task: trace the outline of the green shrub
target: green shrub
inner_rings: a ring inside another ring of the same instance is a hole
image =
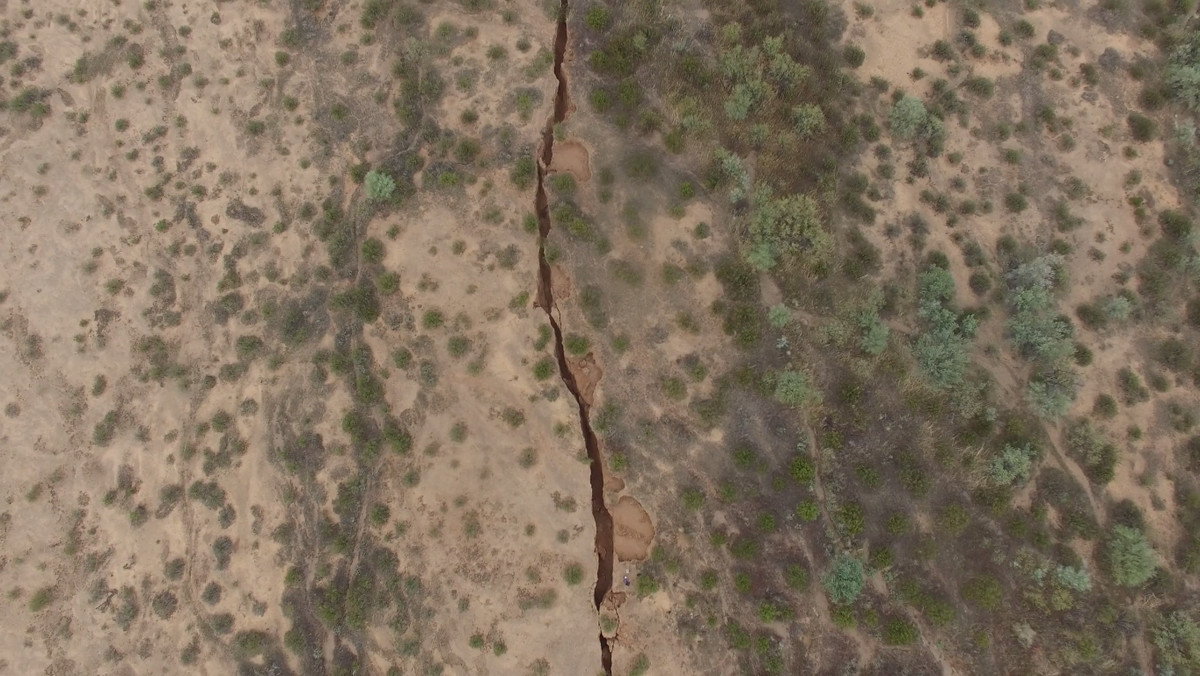
[[[1153,631],[1153,642],[1158,651],[1161,662],[1184,673],[1193,671],[1200,667],[1200,626],[1184,611],[1174,611],[1161,619]],[[1161,667],[1159,673],[1167,673]]]
[[[794,456],[789,464],[789,471],[793,479],[800,485],[807,485],[812,482],[816,475],[816,467],[811,457],[806,453],[801,452]]]
[[[1136,141],[1143,142],[1147,142],[1153,140],[1157,133],[1157,125],[1154,120],[1137,113],[1131,113],[1127,118],[1127,122],[1131,135]]]
[[[897,646],[910,645],[916,643],[919,638],[919,631],[915,625],[903,618],[893,618],[884,625],[883,634],[884,642],[889,645]]]
[[[1033,359],[1035,363],[1035,374],[1028,387],[1027,398],[1034,410],[1043,417],[1055,418],[1064,414],[1074,399],[1078,386],[1078,377],[1070,366],[1070,361],[1074,354],[1073,331],[1069,323],[1058,312],[1051,293],[1062,284],[1063,257],[1057,254],[1049,254],[1019,266],[1008,274],[1010,292],[1008,300],[1012,310],[1012,316],[1007,326],[1010,337],[1022,354]]]
[[[657,583],[651,576],[644,574],[638,576],[636,586],[637,596],[644,597],[655,593],[660,589]]]
[[[781,303],[773,306],[768,309],[768,323],[773,327],[779,329],[785,328],[790,322],[792,317],[790,311],[787,306]]]
[[[168,619],[173,615],[178,606],[178,599],[175,594],[168,590],[166,590],[153,595],[151,602],[151,606],[155,614],[162,619]]]
[[[445,325],[445,316],[440,310],[432,309],[423,313],[422,320],[422,327],[428,330],[439,328]]]
[[[222,596],[222,586],[215,582],[209,582],[204,588],[200,598],[207,604],[214,605],[219,602]]]
[[[376,201],[382,201],[390,199],[396,191],[396,184],[392,177],[385,173],[373,170],[367,173],[365,177],[364,182],[366,193],[369,199]]]
[[[1020,213],[1027,209],[1028,205],[1028,200],[1024,195],[1019,192],[1010,192],[1005,195],[1004,202],[1006,210],[1011,213]]]
[[[786,567],[784,574],[784,580],[788,587],[796,591],[803,591],[810,585],[810,575],[808,569],[802,565],[796,564],[792,564]]]
[[[795,510],[797,517],[802,521],[808,523],[816,522],[820,515],[820,509],[816,502],[810,499],[807,499],[800,502],[797,506]]]
[[[999,580],[990,575],[982,575],[969,579],[962,587],[962,593],[964,600],[979,608],[986,610],[995,610],[1001,607],[1003,599],[1003,590]]]
[[[611,27],[612,21],[611,13],[608,8],[600,4],[592,4],[585,14],[585,24],[592,30],[596,32],[605,32]]]
[[[1150,394],[1136,373],[1128,367],[1122,367],[1118,373],[1118,385],[1122,395],[1123,402],[1127,405],[1131,406],[1149,400]]]
[[[841,504],[836,511],[836,518],[838,525],[844,534],[849,537],[854,537],[862,534],[865,528],[865,514],[861,503],[851,501]]]
[[[963,81],[963,85],[968,92],[985,99],[990,98],[994,93],[995,87],[994,83],[991,79],[981,76],[972,76]]]
[[[1194,112],[1200,112],[1200,34],[1193,32],[1188,40],[1179,44],[1171,53],[1165,75],[1165,82],[1179,100]]]
[[[1015,484],[1023,484],[1029,480],[1032,464],[1037,456],[1036,450],[1029,444],[1020,445],[1006,444],[1001,453],[993,458],[988,466],[988,477],[991,482],[997,485],[1004,486]]]
[[[823,397],[807,373],[793,370],[786,370],[777,374],[774,392],[774,399],[786,405],[796,407],[805,407],[819,403]]]
[[[54,599],[54,587],[44,587],[37,590],[31,598],[28,605],[31,612],[36,613],[46,608]]]
[[[931,138],[941,135],[943,128],[941,120],[929,114],[923,102],[918,98],[905,94],[894,103],[888,114],[889,126],[894,136],[901,140],[911,140],[918,137],[926,137]]]
[[[1093,407],[1093,413],[1099,417],[1108,420],[1114,418],[1118,411],[1118,406],[1116,401],[1111,395],[1105,394],[1099,394],[1096,398]]]
[[[862,561],[846,553],[841,553],[834,559],[832,568],[822,579],[822,583],[834,605],[845,605],[853,603],[861,593],[864,585],[865,568]]]
[[[386,255],[386,248],[382,241],[375,237],[371,237],[362,242],[361,249],[361,254],[364,263],[373,264],[381,263]]]
[[[1086,569],[1067,566],[1059,566],[1055,571],[1055,579],[1062,586],[1077,592],[1084,593],[1090,591],[1092,587],[1092,583],[1089,575]]]
[[[865,60],[865,51],[861,48],[855,45],[846,45],[843,49],[843,58],[850,68],[856,69],[862,66]]]
[[[522,190],[530,188],[533,184],[536,174],[536,164],[533,157],[528,154],[522,154],[517,158],[509,175],[511,182],[518,188]]]
[[[878,312],[875,308],[870,308],[859,314],[859,325],[862,332],[859,341],[859,348],[869,355],[878,356],[886,350],[890,339],[890,327],[879,317]]]
[[[547,380],[554,375],[556,368],[554,361],[549,357],[543,357],[533,366],[533,374],[536,380],[541,381]]]
[[[1080,463],[1090,480],[1103,486],[1114,478],[1116,464],[1118,460],[1118,448],[1110,442],[1104,434],[1088,420],[1080,419],[1071,424],[1067,429],[1065,439],[1068,453]]]
[[[803,138],[810,138],[824,131],[826,127],[826,118],[821,107],[815,104],[803,104],[793,107],[791,111],[797,133]]]

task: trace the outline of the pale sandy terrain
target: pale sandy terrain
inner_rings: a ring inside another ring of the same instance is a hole
[[[6,346],[0,361],[6,409],[0,573],[7,616],[0,646],[3,673],[232,673],[238,660],[308,671],[356,660],[370,674],[442,664],[447,673],[517,673],[545,662],[556,673],[591,673],[600,667],[597,617],[590,593],[597,570],[577,409],[557,378],[535,380],[532,366],[545,354],[545,314],[533,307],[538,237],[522,227],[534,196],[509,182],[510,159],[536,145],[556,86],[546,58],[553,46],[554,19],[534,3],[481,13],[422,6],[423,23],[363,29],[359,3],[335,3],[323,9],[181,3],[3,4],[7,37],[18,45],[17,60],[38,57],[41,65],[6,83],[8,97],[28,85],[45,89],[49,115],[42,121],[11,111],[2,115],[3,323]],[[419,195],[368,220],[352,245],[374,236],[386,244],[380,271],[399,273],[398,292],[382,296],[382,317],[349,339],[371,349],[388,410],[411,431],[411,452],[388,452],[362,470],[341,423],[354,398],[336,375],[313,376],[313,356],[336,349],[348,317],[308,305],[309,339],[290,346],[277,338],[279,304],[327,296],[348,287],[320,270],[329,261],[312,228],[326,196],[356,216],[368,209],[362,187],[347,183],[349,168],[363,161],[384,167],[405,153],[391,102],[402,94],[391,67],[416,42],[447,45],[427,57],[445,81],[445,98],[422,117],[480,143],[465,186],[435,189],[436,175],[418,172]],[[409,600],[407,630],[394,625],[395,605],[371,609],[363,630],[314,629],[298,654],[282,647],[290,621],[284,573],[300,564],[303,589],[325,588],[320,576],[362,568],[367,546],[391,550]],[[362,473],[366,495],[345,555],[333,552],[313,519],[332,518],[339,485]],[[285,470],[278,454],[308,430],[322,437],[323,451],[311,480]],[[228,524],[186,489],[210,478],[224,491]],[[79,56],[98,53],[116,35],[126,36],[83,83],[69,77]],[[172,372],[148,378],[144,339],[162,339]],[[238,363],[237,338],[261,336],[261,356],[242,355],[245,374],[226,377],[219,367]],[[245,309],[214,322],[218,299],[236,290]],[[424,328],[422,317],[434,308],[446,316],[445,328]],[[229,537],[230,562],[218,566],[212,544]],[[447,354],[451,334],[470,340],[466,356]],[[232,446],[228,466],[203,467],[205,458]],[[518,87],[537,93],[530,111],[513,104]],[[93,429],[114,411],[112,438],[93,438]],[[413,365],[398,369],[391,354],[404,347],[413,353]],[[169,509],[158,509],[163,489],[184,488]],[[126,62],[134,41],[146,55],[136,70]],[[299,27],[302,45],[287,48],[285,31]],[[217,433],[210,422],[220,410],[233,415]],[[223,284],[223,259],[241,278]],[[484,56],[493,44],[505,48],[500,61]],[[391,515],[366,523],[376,505]],[[143,192],[164,181],[161,200]],[[467,108],[476,111],[479,122],[460,121]],[[300,531],[292,547],[281,526]],[[230,614],[232,630],[212,618]],[[215,582],[220,600],[204,593]]]

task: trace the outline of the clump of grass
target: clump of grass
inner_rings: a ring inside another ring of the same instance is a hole
[[[538,360],[533,367],[533,373],[535,380],[542,381],[549,379],[555,373],[555,363],[550,357],[546,356]]]

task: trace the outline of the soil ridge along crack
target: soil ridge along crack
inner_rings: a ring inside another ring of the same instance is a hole
[[[599,442],[590,422],[590,408],[567,361],[560,322],[557,317],[551,282],[551,269],[546,257],[546,242],[552,226],[545,184],[545,179],[553,159],[554,127],[566,119],[570,105],[567,81],[563,66],[567,49],[568,37],[567,22],[568,0],[560,0],[554,46],[553,72],[557,81],[553,114],[543,130],[537,173],[535,208],[539,226],[537,305],[545,311],[553,332],[555,355],[561,379],[576,401],[581,430],[589,462],[591,494],[591,509],[595,522],[595,549],[598,559],[598,569],[593,600],[598,613],[612,585],[614,561],[614,535],[613,520],[604,500],[604,483],[602,457]],[[598,632],[604,672],[611,676],[612,667],[611,647],[602,632]]]

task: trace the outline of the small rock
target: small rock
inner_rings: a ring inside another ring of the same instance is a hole
[[[1082,93],[1082,99],[1088,102],[1095,104],[1098,100],[1098,94],[1094,91],[1089,90]]]

